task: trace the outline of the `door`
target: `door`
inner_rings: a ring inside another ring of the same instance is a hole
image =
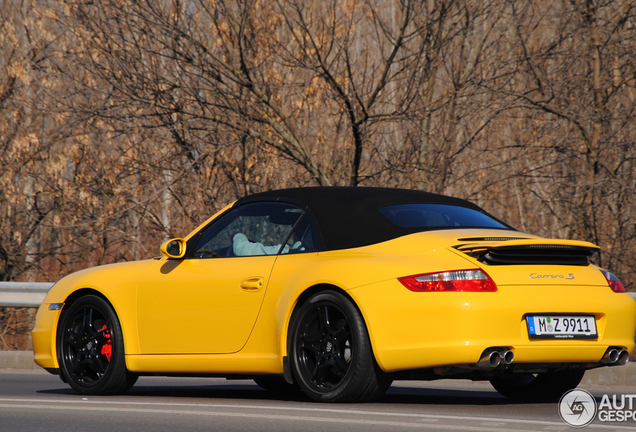
[[[239,351],[246,343],[258,316],[273,265],[279,252],[289,253],[293,245],[287,244],[293,227],[303,214],[303,210],[291,204],[277,202],[251,203],[232,209],[193,236],[196,243],[192,251],[186,251],[186,259],[160,261],[140,278],[138,290],[138,324],[141,354],[190,354],[231,353]]]

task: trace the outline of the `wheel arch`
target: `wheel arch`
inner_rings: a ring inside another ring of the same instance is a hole
[[[67,311],[72,304],[81,298],[88,295],[94,295],[104,300],[113,310],[119,322],[124,342],[124,349],[125,353],[131,353],[135,351],[136,332],[133,328],[132,338],[127,320],[123,319],[119,309],[108,296],[101,291],[97,289],[89,287],[82,287],[74,291],[67,296],[64,301],[64,307],[57,322],[54,334],[55,340],[54,345],[56,348],[55,356],[57,361],[59,353],[57,351],[57,339],[58,327],[60,324],[62,315]]]
[[[84,288],[80,288],[74,291],[67,296],[64,302],[64,310],[65,310],[76,301],[80,298],[87,295],[95,295],[100,297],[103,299],[114,309],[112,302],[101,292],[93,288],[85,287]]]
[[[289,331],[290,325],[295,314],[309,298],[318,293],[326,291],[335,291],[345,296],[358,311],[368,332],[369,332],[369,327],[366,319],[360,307],[351,295],[347,291],[336,285],[328,283],[321,283],[310,286],[299,294],[289,311],[285,319],[284,324],[283,331],[281,335],[281,350],[283,358],[287,358],[289,351]],[[377,359],[371,338],[369,340],[374,358],[377,364]],[[287,361],[284,361],[284,369],[288,368]]]
[[[100,290],[84,287],[74,291],[66,297],[55,331],[56,356],[59,368],[58,373],[62,380],[67,383],[79,394],[94,395],[121,394],[126,392],[136,382],[138,375],[128,371],[125,358],[126,350],[121,320],[112,302]],[[70,322],[76,323],[77,316],[83,322],[76,331],[75,342],[66,342],[67,329]],[[101,327],[92,327],[101,320]],[[91,308],[90,314],[86,315],[86,308]],[[81,357],[79,352],[89,350]],[[87,326],[87,316],[90,321]],[[82,344],[79,350],[78,342]],[[97,310],[96,315],[91,311]]]

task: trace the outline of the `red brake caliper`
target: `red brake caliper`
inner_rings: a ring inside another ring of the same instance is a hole
[[[107,340],[106,341],[102,347],[101,352],[101,354],[106,356],[107,361],[110,362],[112,351],[112,342],[110,332],[106,323],[105,323],[103,328],[97,331],[102,332],[104,332],[104,336]]]

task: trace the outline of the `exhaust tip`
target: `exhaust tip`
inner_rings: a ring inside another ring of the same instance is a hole
[[[618,354],[616,363],[619,365],[624,365],[629,362],[629,354],[627,350],[623,349]]]
[[[499,352],[495,351],[490,351],[486,350],[482,355],[478,363],[479,367],[487,369],[493,369],[499,366],[501,362],[501,356]]]
[[[497,352],[492,352],[489,356],[489,362],[492,367],[498,367],[501,362],[501,355]]]
[[[510,365],[514,360],[514,355],[513,351],[509,350],[506,350],[501,353],[501,358],[504,364],[506,365]]]
[[[600,362],[601,364],[606,365],[612,366],[617,365],[622,365],[626,364],[629,360],[629,352],[625,349],[621,347],[609,347],[606,351],[603,357]]]
[[[616,349],[610,349],[607,353],[607,359],[609,362],[610,363],[616,363],[619,357],[619,351]]]

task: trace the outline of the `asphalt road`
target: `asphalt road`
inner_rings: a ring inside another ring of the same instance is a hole
[[[142,377],[127,395],[101,397],[77,395],[56,377],[41,371],[6,371],[0,371],[0,432],[57,431],[118,431],[291,431],[340,431],[357,432],[425,430],[438,431],[568,431],[573,429],[560,420],[557,410],[557,402],[543,403],[516,403],[503,398],[486,383],[473,383],[468,381],[396,382],[379,402],[364,404],[317,404],[301,398],[277,395],[262,390],[250,381],[227,381],[223,379]],[[584,431],[636,431],[636,421],[609,423],[597,420]],[[603,395],[636,394],[636,389],[629,387],[598,387],[588,388],[600,403]]]

